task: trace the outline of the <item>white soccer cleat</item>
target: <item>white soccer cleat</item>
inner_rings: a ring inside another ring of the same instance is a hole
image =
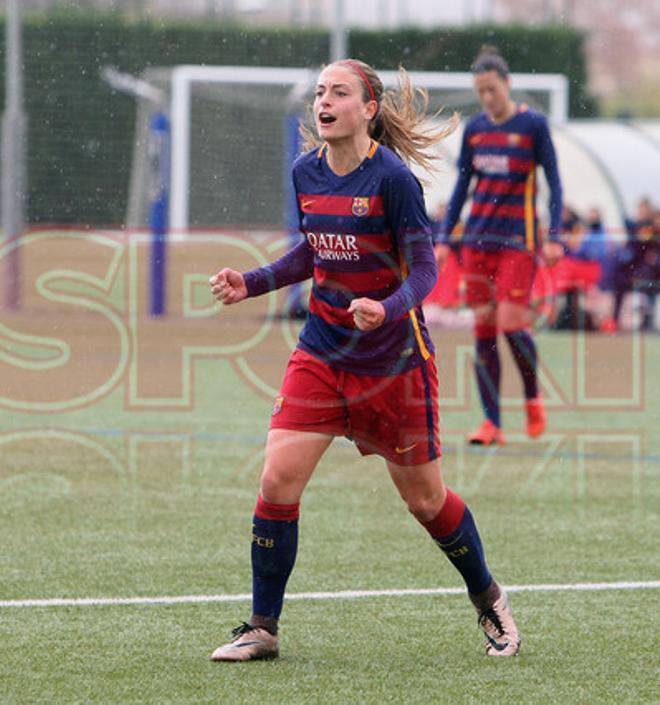
[[[279,654],[278,645],[278,637],[264,629],[243,622],[240,626],[232,630],[233,637],[232,641],[216,649],[211,656],[211,660],[216,661],[235,662],[242,661],[272,659],[277,658]]]
[[[491,656],[515,656],[519,652],[521,640],[513,618],[506,594],[503,590],[500,596],[491,607],[480,612],[478,622],[486,637],[486,653]]]

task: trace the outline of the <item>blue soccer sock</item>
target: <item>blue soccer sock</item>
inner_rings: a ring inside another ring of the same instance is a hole
[[[480,595],[491,585],[492,577],[487,567],[479,533],[470,511],[459,496],[447,488],[447,497],[438,515],[431,522],[421,522],[435,542],[462,576],[471,595]]]
[[[515,361],[520,372],[523,383],[525,399],[529,400],[538,398],[537,356],[537,352],[535,343],[531,335],[527,330],[521,329],[521,330],[506,332],[505,334]]]
[[[475,369],[479,393],[486,418],[499,428],[501,426],[500,415],[499,393],[501,372],[499,355],[497,345],[497,339],[495,334],[487,337],[478,334],[476,340],[476,352]]]
[[[297,552],[299,504],[287,505],[280,505],[267,502],[259,496],[255,510],[252,535],[253,611],[251,623],[268,629],[276,634],[277,629],[277,621],[282,610],[285,588],[295,562]]]

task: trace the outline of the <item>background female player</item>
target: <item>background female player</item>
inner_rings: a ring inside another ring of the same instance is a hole
[[[316,84],[313,114],[318,138],[308,133],[312,148],[297,159],[292,170],[304,240],[275,263],[243,274],[225,267],[210,279],[214,296],[227,305],[313,276],[309,315],[289,363],[271,418],[260,490],[254,514],[252,539],[253,611],[250,621],[235,629],[233,641],[213,651],[213,661],[241,661],[278,656],[278,623],[287,581],[293,567],[297,551],[299,504],[304,488],[335,435],[352,437],[361,453],[383,455],[395,485],[409,509],[461,573],[487,639],[488,654],[515,655],[519,648],[519,638],[505,595],[488,571],[475,522],[461,499],[444,486],[441,475],[438,430],[437,376],[431,343],[421,313],[421,303],[436,282],[436,268],[421,186],[400,157],[428,165],[422,149],[444,137],[455,125],[429,135],[420,129],[428,103],[420,111],[408,76],[402,71],[400,94],[385,93],[381,81],[371,67],[356,60],[343,60],[325,67]]]
[[[476,346],[475,369],[478,388],[486,418],[477,431],[468,436],[469,443],[488,445],[505,443],[501,428],[499,395],[500,363],[497,341],[498,332],[504,333],[523,381],[528,435],[536,438],[545,431],[546,417],[537,382],[537,350],[529,329],[532,319],[529,303],[536,267],[538,240],[535,204],[537,163],[543,167],[550,190],[550,212],[549,239],[543,244],[543,254],[548,264],[554,264],[564,252],[559,240],[562,208],[562,193],[555,153],[547,122],[543,115],[515,103],[511,97],[508,65],[495,49],[485,47],[472,64],[475,89],[484,110],[466,122],[458,164],[458,176],[436,248],[436,259],[440,265],[449,253],[448,239],[461,214],[472,177],[476,176],[472,205],[461,239],[461,256],[467,303],[474,310]]]

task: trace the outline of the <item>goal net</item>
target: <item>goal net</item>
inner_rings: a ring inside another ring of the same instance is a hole
[[[168,115],[171,128],[171,157],[168,161],[169,229],[175,232],[184,232],[190,229],[285,230],[292,226],[292,204],[289,181],[289,166],[299,150],[297,127],[306,106],[311,102],[317,70],[275,68],[180,66],[172,69],[150,69],[141,78],[159,89],[164,101],[160,106],[143,98],[139,102],[127,223],[131,228],[146,228],[149,224],[150,205],[154,197],[154,155],[149,133],[154,111],[161,110]],[[443,116],[449,117],[456,109],[465,117],[478,109],[472,87],[473,77],[468,73],[410,72],[414,85],[428,89],[431,113],[443,108]],[[564,76],[553,74],[512,74],[513,97],[542,111],[554,122],[564,122],[567,112],[567,82]],[[447,199],[453,183],[454,166],[460,143],[460,130],[437,147],[442,159],[438,173],[423,175],[429,209],[440,199]],[[387,87],[397,86],[397,71],[378,72]]]

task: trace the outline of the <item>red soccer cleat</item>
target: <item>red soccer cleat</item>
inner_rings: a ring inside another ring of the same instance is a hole
[[[467,438],[468,443],[475,445],[504,445],[506,442],[501,429],[488,419],[486,419],[480,426],[478,430],[468,435]]]
[[[541,397],[536,397],[538,398],[526,400],[525,405],[527,417],[527,421],[526,428],[528,436],[532,438],[536,438],[542,435],[546,428],[546,414]]]
[[[599,330],[604,333],[614,333],[618,331],[618,326],[616,321],[613,318],[608,318],[601,322]]]

